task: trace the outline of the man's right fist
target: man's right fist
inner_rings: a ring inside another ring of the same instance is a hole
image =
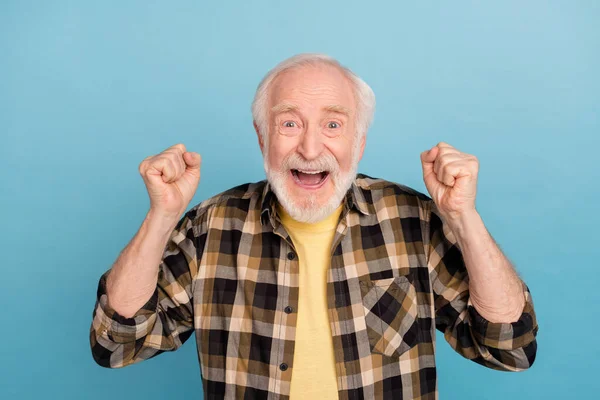
[[[201,158],[199,154],[194,152],[187,152],[184,144],[177,144],[156,155],[150,156],[143,160],[139,166],[139,171],[147,188],[150,199],[150,208],[158,214],[177,219],[183,214],[195,193],[200,179],[200,168]]]

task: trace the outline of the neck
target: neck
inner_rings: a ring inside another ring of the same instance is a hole
[[[287,226],[293,227],[295,229],[309,230],[313,231],[317,230],[325,230],[329,229],[333,225],[334,229],[337,224],[340,215],[343,208],[343,203],[338,206],[335,210],[324,218],[316,222],[306,222],[298,221],[291,217],[287,211],[278,202],[277,207],[277,211],[282,223]]]

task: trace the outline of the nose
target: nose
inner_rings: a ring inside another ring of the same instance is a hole
[[[297,148],[298,153],[303,156],[306,160],[310,160],[315,159],[322,153],[324,145],[322,140],[322,136],[320,133],[317,124],[312,126],[308,126],[307,128],[301,135]]]

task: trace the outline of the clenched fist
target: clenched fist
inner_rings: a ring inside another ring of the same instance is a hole
[[[421,158],[424,182],[428,191],[443,217],[449,221],[455,220],[466,214],[474,212],[479,165],[479,161],[475,156],[461,152],[447,143],[441,142],[429,150],[421,153]]]
[[[143,160],[139,166],[139,171],[147,188],[150,199],[150,208],[156,213],[173,218],[179,218],[187,207],[196,191],[199,182],[201,157],[198,153],[188,152],[183,144],[177,144],[156,155],[150,156]]]

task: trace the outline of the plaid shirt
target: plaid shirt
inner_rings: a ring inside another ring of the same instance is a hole
[[[535,360],[537,324],[530,292],[524,281],[526,304],[518,321],[513,323],[492,323],[483,318],[470,303],[467,271],[455,237],[442,220],[434,202],[429,197],[406,186],[359,174],[346,196],[332,247],[331,265],[327,275],[327,298],[337,377],[339,399],[436,399],[435,329],[442,331],[447,342],[461,355],[487,367],[507,371],[519,371],[530,367]],[[95,361],[103,367],[120,368],[178,348],[195,332],[204,390],[206,399],[288,399],[294,364],[294,343],[298,297],[298,261],[293,244],[276,213],[276,198],[266,181],[236,187],[198,204],[182,217],[167,243],[159,270],[157,288],[148,302],[132,318],[125,318],[108,306],[105,283],[108,270],[100,278],[90,334],[91,349]]]

